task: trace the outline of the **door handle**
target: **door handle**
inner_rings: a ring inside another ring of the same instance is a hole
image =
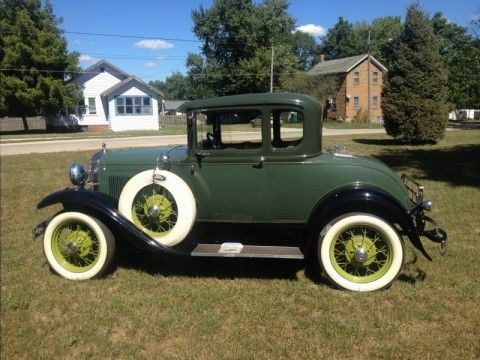
[[[206,152],[196,152],[195,154],[198,160],[200,160],[206,157],[210,156],[210,153]]]
[[[265,160],[265,157],[263,156],[261,156],[260,159],[259,159],[257,164],[253,164],[252,166],[253,168],[257,168],[258,169],[263,168],[263,164]]]

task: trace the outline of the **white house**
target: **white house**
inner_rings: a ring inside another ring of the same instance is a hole
[[[114,131],[137,130],[159,130],[158,111],[158,102],[162,100],[164,94],[137,78],[128,74],[106,61],[102,60],[87,69],[79,76],[72,80],[82,89],[84,98],[78,107],[76,114],[72,114],[68,122],[76,122],[78,126],[87,127],[89,131],[102,131],[109,130]]]

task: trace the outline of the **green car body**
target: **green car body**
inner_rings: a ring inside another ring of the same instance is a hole
[[[429,258],[419,239],[422,234],[434,241],[445,243],[447,234],[425,230],[425,223],[430,221],[423,213],[432,205],[423,199],[423,187],[405,176],[400,177],[376,158],[352,155],[341,148],[322,150],[322,107],[318,101],[305,95],[282,93],[241,95],[186,102],[182,107],[187,116],[187,146],[146,148],[99,152],[93,158],[88,181],[82,172],[79,189],[50,195],[40,203],[39,208],[61,201],[66,208],[81,201],[82,196],[91,200],[85,212],[94,215],[112,228],[129,233],[132,243],[143,249],[201,256],[237,256],[295,258],[314,256],[325,269],[321,256],[335,258],[335,245],[330,245],[330,255],[321,254],[322,238],[330,236],[327,230],[346,220],[350,232],[342,248],[342,259],[353,264],[355,272],[349,267],[340,281],[330,278],[335,284],[347,289],[363,291],[375,290],[378,286],[362,288],[364,283],[376,282],[387,272],[379,269],[397,261],[394,257],[381,255],[403,247],[403,240],[387,241],[381,246],[375,245],[377,240],[387,236],[391,229],[399,238],[406,237]],[[169,237],[185,214],[195,217],[174,243],[162,243],[162,236]],[[171,227],[164,229],[159,223],[155,230],[146,229],[160,217],[173,219]],[[367,258],[379,259],[377,269],[364,274],[358,268],[373,261]],[[253,133],[234,131],[253,122],[258,124]],[[193,196],[181,201],[177,185]],[[151,186],[159,187],[148,194],[144,190]],[[334,262],[333,270],[342,266],[342,261]],[[359,287],[341,283],[343,278]],[[331,239],[343,238],[342,230]],[[379,228],[369,235],[378,222]],[[137,195],[124,194],[133,190]],[[229,249],[222,252],[222,244]],[[85,190],[85,181],[91,189]],[[161,190],[163,183],[168,191]]]
[[[271,140],[267,137],[260,148],[253,151],[240,149],[216,150],[210,149],[207,157],[199,160],[197,154],[205,150],[196,147],[196,138],[192,136],[187,148],[165,148],[131,149],[106,153],[99,161],[99,190],[118,199],[119,193],[127,181],[136,174],[155,166],[157,158],[167,154],[170,158],[170,170],[178,175],[193,189],[198,205],[197,220],[210,222],[307,223],[315,207],[324,197],[340,188],[355,186],[371,187],[390,195],[408,211],[412,206],[408,194],[399,176],[384,164],[372,157],[361,157],[322,150],[321,142],[322,124],[320,103],[308,96],[284,94],[265,94],[228,97],[188,103],[184,106],[189,111],[215,108],[234,109],[238,106],[251,106],[257,109],[265,109],[264,116],[268,116],[272,107],[279,106],[283,109],[302,110],[305,115],[305,136],[301,144],[291,149],[276,151],[270,146]],[[269,136],[270,121],[262,121],[267,128],[265,132]],[[195,123],[191,123],[190,133],[195,134]],[[262,167],[254,167],[260,163],[263,156]],[[237,198],[231,198],[231,194],[237,194]]]

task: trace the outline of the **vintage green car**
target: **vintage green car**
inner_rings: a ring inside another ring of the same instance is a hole
[[[447,236],[425,213],[431,206],[431,202],[423,199],[423,187],[405,175],[399,176],[375,158],[352,155],[339,147],[322,151],[322,108],[319,101],[301,94],[276,93],[229,96],[188,102],[182,107],[187,116],[187,146],[147,148],[110,151],[104,148],[92,157],[90,169],[74,163],[70,170],[71,181],[77,187],[50,194],[37,205],[41,208],[57,203],[63,203],[63,211],[34,228],[34,235],[43,235],[44,250],[49,263],[55,272],[68,279],[81,280],[100,276],[106,273],[114,255],[116,241],[125,241],[142,250],[188,256],[312,259],[318,271],[337,287],[354,291],[371,291],[388,287],[401,271],[405,260],[404,238],[431,260],[420,241],[422,234],[445,248]],[[260,126],[250,128],[251,120],[257,120]],[[431,230],[425,230],[425,223],[430,223]]]

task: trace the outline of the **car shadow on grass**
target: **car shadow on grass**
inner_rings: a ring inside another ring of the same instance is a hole
[[[426,148],[398,147],[399,142],[395,140],[385,139],[355,139],[352,141],[363,144],[387,147],[374,156],[392,168],[397,171],[403,171],[408,169],[412,169],[416,172],[415,177],[419,179],[426,179],[436,181],[446,182],[454,186],[461,186],[480,187],[480,153],[480,144],[457,145],[452,147],[444,148]]]
[[[226,258],[218,258],[212,257],[208,258],[184,256],[166,255],[150,253],[130,249],[117,252],[117,266],[142,271],[150,275],[197,277],[209,277],[221,279],[249,278],[254,279],[275,279],[298,280],[298,274],[305,266],[304,260],[266,259]]]
[[[194,278],[211,278],[227,280],[240,279],[285,280],[299,281],[299,274],[303,274],[307,279],[318,285],[334,288],[319,271],[317,267],[304,260],[264,259],[199,257],[177,256],[147,253],[130,249],[117,253],[116,263],[117,267],[140,271],[152,276],[178,276]],[[407,261],[397,281],[413,284],[423,281],[427,274],[416,263],[417,258],[415,254],[413,260]]]

